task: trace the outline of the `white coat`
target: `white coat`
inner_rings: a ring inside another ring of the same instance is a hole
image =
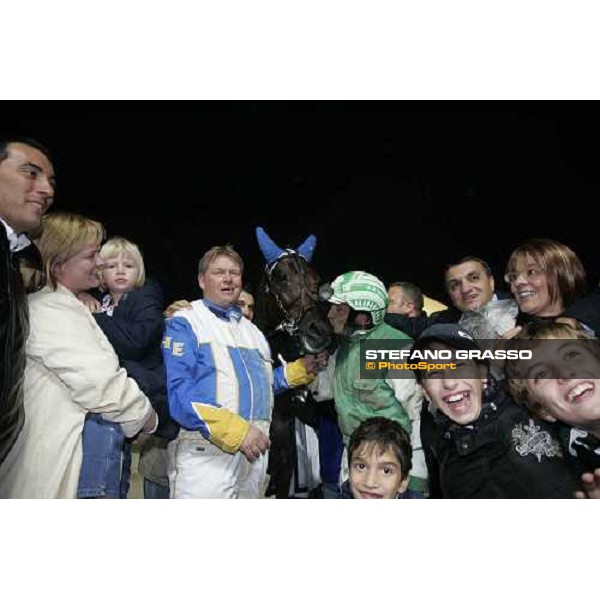
[[[30,334],[26,344],[27,365],[25,370],[24,393],[25,419],[24,428],[0,469],[0,498],[76,498],[82,458],[82,432],[87,412],[101,413],[105,419],[119,423],[127,437],[133,436],[141,429],[151,410],[150,402],[137,385],[119,365],[118,359],[111,345],[87,308],[67,289],[59,284],[56,291],[46,287],[28,297],[30,317]]]

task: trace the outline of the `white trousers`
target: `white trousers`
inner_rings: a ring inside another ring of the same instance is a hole
[[[181,432],[178,438],[168,444],[168,474],[170,490],[170,498],[177,499],[259,499],[264,491],[268,454],[262,455],[252,463],[240,452],[233,454],[226,453],[213,444],[204,439],[200,434],[192,432]]]

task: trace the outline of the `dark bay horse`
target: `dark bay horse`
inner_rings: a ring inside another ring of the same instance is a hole
[[[316,237],[311,235],[297,249],[279,248],[260,226],[256,231],[258,243],[266,262],[265,273],[257,294],[256,303],[256,324],[263,331],[269,342],[275,365],[293,361],[308,354],[317,354],[331,348],[333,341],[333,332],[326,314],[319,305],[317,294],[319,279],[317,273],[309,264],[316,245]],[[316,432],[320,417],[320,407],[306,386],[300,386],[278,395],[275,399],[270,434],[271,444],[268,469],[270,480],[267,495],[274,495],[278,498],[307,497],[319,486],[318,472],[314,469],[314,452],[319,453]]]

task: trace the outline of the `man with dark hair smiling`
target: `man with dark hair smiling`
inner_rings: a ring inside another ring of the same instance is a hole
[[[46,149],[34,140],[23,138],[0,141],[0,244],[0,345],[2,352],[0,359],[0,464],[4,459],[16,440],[24,421],[23,398],[23,381],[25,365],[25,343],[28,333],[28,317],[25,293],[18,266],[17,254],[32,243],[25,234],[39,228],[43,216],[54,200],[54,169]]]
[[[453,305],[451,308],[431,314],[430,324],[439,323],[458,323],[476,338],[481,339],[497,338],[514,327],[516,316],[518,311],[516,303],[507,292],[495,292],[495,281],[490,267],[486,261],[476,256],[465,256],[447,266],[444,273],[445,287]]]

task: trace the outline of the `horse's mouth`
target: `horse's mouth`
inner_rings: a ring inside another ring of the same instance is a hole
[[[307,354],[316,354],[324,351],[330,348],[334,339],[332,327],[328,320],[321,313],[317,307],[307,310],[298,324],[298,331],[303,349]]]
[[[315,341],[307,337],[301,336],[301,341],[303,349],[306,354],[318,354],[328,349],[332,341],[318,340],[316,344]]]

